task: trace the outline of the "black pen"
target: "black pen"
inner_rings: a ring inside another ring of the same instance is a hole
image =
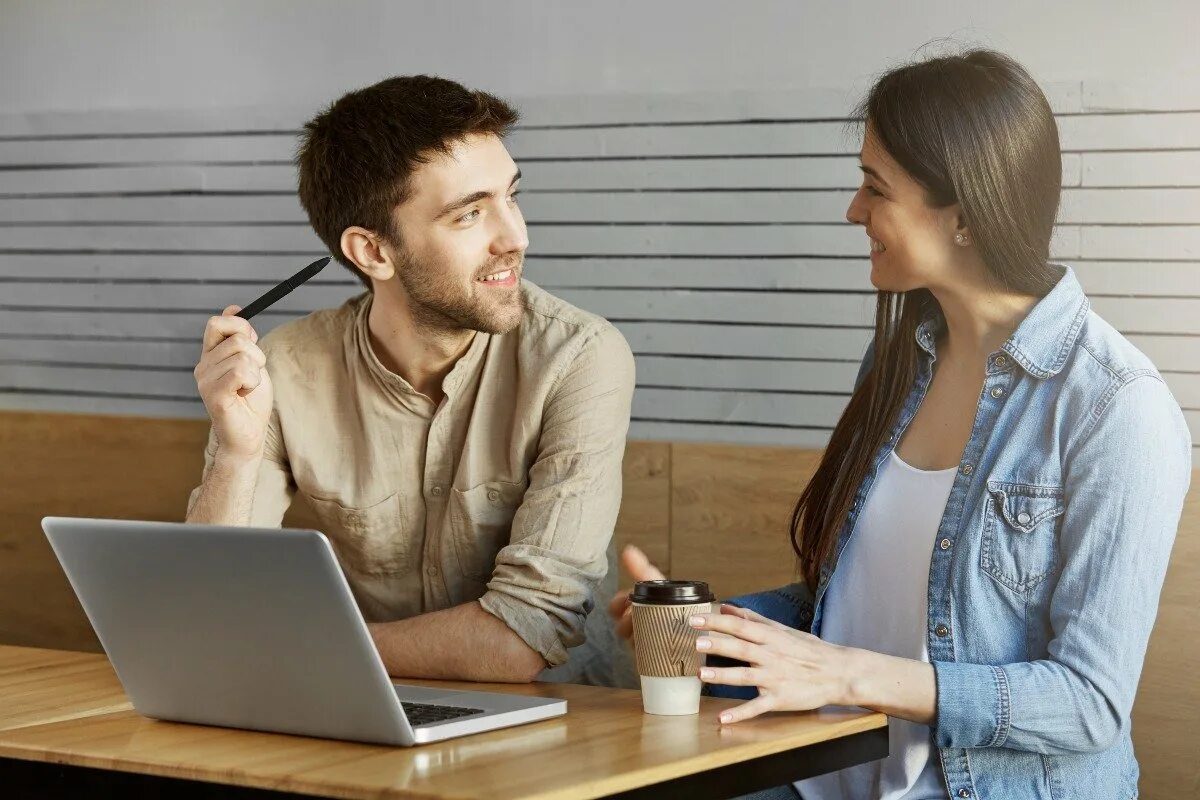
[[[235,315],[248,320],[269,307],[320,272],[331,260],[330,255],[313,262],[295,274],[256,299]]]

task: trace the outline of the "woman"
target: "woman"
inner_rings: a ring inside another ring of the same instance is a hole
[[[757,698],[721,715],[722,723],[738,722],[768,711],[803,710],[829,705],[865,706],[892,716],[889,758],[798,783],[803,798],[1083,798],[1136,796],[1138,769],[1131,747],[1129,715],[1190,473],[1190,439],[1181,411],[1150,361],[1093,312],[1071,269],[1047,262],[1060,191],[1061,162],[1056,124],[1044,95],[1022,67],[997,52],[975,51],[904,66],[879,79],[863,105],[862,183],[846,214],[871,240],[871,282],[879,290],[874,340],[817,471],[795,506],[790,528],[804,583],[732,602],[749,607],[800,609],[779,621],[732,606],[693,622],[701,632],[698,649],[746,664],[701,670],[707,684],[757,688]],[[639,580],[658,575],[638,552],[624,559]],[[612,612],[623,616],[627,602],[615,597]]]

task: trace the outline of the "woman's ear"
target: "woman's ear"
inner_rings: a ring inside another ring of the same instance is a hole
[[[953,240],[956,245],[965,247],[971,244],[972,240],[967,220],[960,207],[956,206],[954,221]]]
[[[396,274],[392,251],[378,234],[359,226],[351,226],[343,231],[340,240],[340,245],[343,255],[370,279],[377,281],[388,281]]]

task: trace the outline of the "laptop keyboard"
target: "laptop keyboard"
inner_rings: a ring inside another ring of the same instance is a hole
[[[471,715],[485,713],[482,709],[448,706],[424,704],[412,702],[402,702],[401,704],[410,724],[415,727],[451,720]]]

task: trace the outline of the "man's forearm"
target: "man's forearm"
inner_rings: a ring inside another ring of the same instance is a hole
[[[186,521],[190,523],[217,525],[246,526],[250,524],[259,467],[262,458],[250,460],[226,460],[218,457],[204,479],[195,502],[188,511]]]
[[[476,601],[402,620],[368,625],[376,646],[390,675],[401,677],[520,683],[532,681],[547,665],[542,656],[530,647],[502,621],[486,611]]]

